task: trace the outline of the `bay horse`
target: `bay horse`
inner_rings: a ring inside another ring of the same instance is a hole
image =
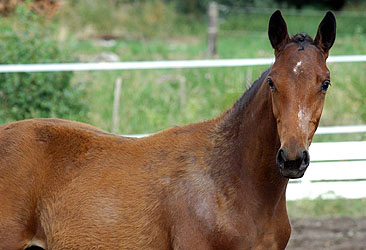
[[[289,37],[286,24],[279,10],[270,17],[268,34],[275,56],[274,64],[266,70],[230,109],[215,119],[170,129],[139,139],[122,137],[104,132],[86,124],[56,119],[32,119],[1,125],[0,131],[0,249],[6,250],[27,249],[157,249],[167,250],[250,249],[285,249],[290,236],[291,228],[286,209],[285,191],[289,178],[301,178],[310,163],[308,149],[321,116],[326,92],[330,84],[330,74],[325,62],[335,39],[336,27],[335,16],[328,11],[320,24],[315,39],[303,33]]]

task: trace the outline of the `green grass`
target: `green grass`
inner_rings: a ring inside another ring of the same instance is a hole
[[[319,135],[315,135],[313,139],[313,142],[331,142],[350,141],[365,141],[366,139],[366,133],[352,133],[350,134],[337,134]]]
[[[288,213],[290,218],[311,218],[324,217],[345,216],[366,217],[366,199],[341,199],[327,200],[317,199],[313,200],[303,199],[304,200],[291,201],[287,201],[287,207]]]
[[[95,0],[85,0],[81,1],[64,1],[63,6],[60,11],[57,19],[59,23],[72,33],[76,33],[80,37],[87,38],[113,34],[124,39],[149,39],[153,37],[166,38],[173,36],[191,34],[198,34],[203,31],[204,25],[196,18],[180,15],[176,13],[174,4],[162,0],[134,1],[125,1],[125,3],[115,4],[115,1]]]
[[[285,11],[282,13],[286,21],[289,33],[291,35],[302,32],[307,33],[312,36],[315,36],[319,24],[324,16],[325,12],[312,10],[300,12],[294,12],[289,10],[289,12]],[[239,13],[240,14],[229,15],[224,23],[219,27],[224,31],[237,30],[257,32],[262,30],[268,27],[268,22],[271,12],[259,13]],[[341,13],[336,13],[337,25],[337,30],[338,34],[348,34],[352,35],[357,34],[366,34],[366,14],[360,12],[356,16],[351,16],[346,13],[339,12]]]
[[[93,124],[106,130],[110,130],[112,109],[113,91],[115,79],[119,76],[123,78],[120,111],[120,120],[119,133],[127,134],[130,133],[149,133],[176,125],[213,118],[231,106],[239,96],[246,89],[246,78],[247,72],[239,68],[233,69],[224,68],[220,69],[195,69],[173,70],[141,70],[125,72],[95,72],[91,74],[81,73],[85,78],[94,79],[90,83],[89,92],[90,96],[99,96],[90,102],[92,112],[90,116]],[[181,101],[180,78],[185,79],[185,90],[183,94],[185,97],[185,102],[182,106]],[[260,73],[265,68],[253,70],[256,72],[251,74]],[[100,84],[103,80],[107,84]]]

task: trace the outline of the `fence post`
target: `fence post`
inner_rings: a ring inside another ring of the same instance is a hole
[[[213,56],[217,55],[216,43],[217,39],[218,27],[218,7],[216,2],[211,2],[209,3],[208,14],[209,18],[208,35],[208,54],[209,56]]]
[[[251,87],[252,83],[252,68],[250,67],[247,68],[246,81],[246,89],[249,89]]]
[[[116,80],[116,82],[114,92],[114,101],[113,105],[112,124],[112,133],[117,133],[117,132],[119,125],[119,113],[120,95],[122,82],[122,78],[120,77],[119,76]]]
[[[178,76],[178,80],[180,85],[180,108],[182,114],[184,112],[184,108],[186,103],[186,78],[184,76],[180,76],[179,78]]]

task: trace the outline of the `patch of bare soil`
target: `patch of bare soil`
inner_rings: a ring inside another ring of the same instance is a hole
[[[292,219],[291,222],[293,230],[289,243],[286,250],[361,250],[366,250],[366,218],[340,217],[342,218],[312,219]]]

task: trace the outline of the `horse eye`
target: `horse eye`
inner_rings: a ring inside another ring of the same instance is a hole
[[[274,89],[275,87],[274,83],[273,82],[269,77],[267,80],[268,86],[269,84],[270,89]]]
[[[327,91],[329,87],[331,84],[329,80],[325,80],[322,84],[321,89],[323,91]]]

